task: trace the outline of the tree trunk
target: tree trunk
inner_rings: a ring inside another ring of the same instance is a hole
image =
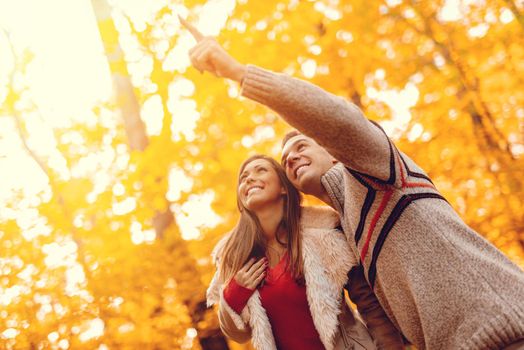
[[[102,41],[103,41],[114,84],[117,103],[122,115],[129,144],[131,150],[144,151],[149,143],[144,124],[140,116],[140,107],[130,80],[123,54],[118,41],[118,33],[111,16],[111,8],[106,0],[92,0],[92,6],[96,17]],[[167,210],[161,213],[157,213],[153,220],[153,226],[159,239],[164,239],[167,231],[175,235],[173,245],[164,247],[169,251],[176,250],[177,254],[183,256],[185,261],[189,261],[189,268],[194,269],[191,280],[184,281],[176,280],[181,289],[189,288],[197,291],[197,300],[184,298],[184,302],[188,308],[193,326],[197,331],[199,342],[203,350],[225,350],[229,349],[226,341],[217,325],[204,327],[199,325],[205,318],[206,313],[213,311],[206,308],[205,295],[205,287],[200,280],[195,261],[190,254],[186,243],[180,236],[179,231],[172,212],[167,204]],[[166,105],[167,96],[163,96],[164,111],[167,111]]]

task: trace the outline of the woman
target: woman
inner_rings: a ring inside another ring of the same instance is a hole
[[[353,314],[346,304],[343,295],[343,287],[347,280],[347,272],[358,263],[352,260],[346,240],[337,229],[338,217],[335,212],[328,209],[300,207],[300,194],[289,181],[280,165],[272,158],[257,154],[245,161],[241,167],[237,192],[237,201],[240,217],[238,224],[217,246],[214,253],[217,271],[208,290],[208,301],[210,305],[219,303],[219,320],[223,332],[235,341],[244,342],[251,338],[255,349],[301,349],[305,350],[328,349],[376,349],[375,345],[367,329]],[[400,336],[396,333],[387,335],[388,339],[381,339],[382,344],[388,344],[388,348],[402,348]]]

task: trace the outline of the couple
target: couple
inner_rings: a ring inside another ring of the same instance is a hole
[[[397,330],[419,349],[524,349],[524,272],[497,249],[466,225],[435,188],[431,180],[411,159],[397,149],[378,125],[366,119],[358,107],[309,83],[253,66],[244,66],[228,54],[214,39],[204,36],[188,23],[181,20],[198,42],[189,52],[193,67],[240,83],[243,96],[268,106],[299,131],[286,136],[282,150],[282,170],[270,158],[256,157],[245,162],[241,170],[237,192],[241,217],[237,226],[216,248],[217,271],[209,291],[209,302],[219,302],[219,317],[225,333],[239,340],[253,339],[256,349],[293,349],[398,348],[402,346]],[[337,224],[327,212],[304,208],[300,211],[298,196],[291,200],[293,188],[287,181],[301,191],[316,196],[338,212],[344,237],[336,229]],[[367,328],[346,308],[342,295],[343,276],[349,267],[347,288]]]

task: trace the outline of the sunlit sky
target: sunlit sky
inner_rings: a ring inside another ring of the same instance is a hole
[[[91,3],[87,0],[28,0],[16,1],[0,0],[0,102],[4,99],[7,91],[6,86],[13,67],[13,60],[5,33],[8,32],[16,54],[20,57],[25,50],[29,50],[33,56],[23,83],[20,79],[20,75],[15,76],[15,85],[22,83],[29,87],[28,92],[22,100],[36,105],[38,112],[29,116],[28,130],[30,146],[56,163],[61,162],[55,153],[56,142],[51,129],[67,127],[72,121],[87,124],[97,122],[91,111],[92,107],[112,98],[112,83]],[[0,185],[0,208],[17,190],[29,199],[47,187],[47,179],[23,148],[15,131],[13,118],[0,118],[0,168],[2,172],[2,181]],[[214,225],[220,220],[211,210],[212,192],[199,196],[193,196],[191,201],[175,208],[178,221],[186,238],[198,237],[199,227],[205,224]],[[212,1],[204,7],[199,15],[199,26],[205,34],[217,34],[234,5],[233,0],[221,1]],[[144,1],[128,1],[117,0],[109,2],[119,11],[123,11],[139,26],[144,24],[156,10],[166,4],[166,0]],[[199,115],[191,101],[176,100],[178,94],[172,93],[174,100],[169,102],[184,117],[175,124],[174,134],[182,133],[189,137]],[[172,56],[167,59],[168,63],[181,69],[189,65],[187,50],[194,44],[188,34],[180,38]],[[190,182],[183,174],[175,168],[170,176],[169,198],[174,199],[179,196],[179,191],[190,189]],[[153,135],[160,131],[161,115],[154,119],[155,100],[151,98],[142,107],[149,117],[145,121],[148,134]],[[133,199],[129,199],[113,208],[122,213],[133,209]],[[148,69],[135,65],[129,69],[139,77],[141,69]],[[187,90],[181,81],[172,87],[181,91]],[[187,10],[180,5],[180,15],[187,16]],[[137,243],[144,241],[135,234],[132,240]],[[178,30],[179,23],[175,18],[173,26]],[[64,173],[65,179],[70,175]]]

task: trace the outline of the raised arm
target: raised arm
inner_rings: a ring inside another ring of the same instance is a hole
[[[194,67],[201,71],[208,71],[218,76],[233,80],[242,84],[242,95],[265,105],[281,115],[284,120],[301,132],[315,140],[337,159],[353,169],[383,180],[389,179],[391,170],[390,166],[391,154],[389,141],[382,131],[366,119],[361,111],[357,106],[314,85],[298,79],[252,66],[245,66],[229,55],[213,38],[204,36],[194,27],[186,21],[180,18],[181,23],[189,30],[197,41],[197,45],[190,50],[190,58]]]
[[[307,136],[312,138],[332,155],[350,168],[384,180],[389,179],[391,152],[387,137],[378,127],[367,120],[359,108],[351,102],[330,93],[313,84],[281,74],[275,73],[253,66],[248,66],[243,80],[242,89],[242,95],[263,104],[280,114],[285,121]]]

